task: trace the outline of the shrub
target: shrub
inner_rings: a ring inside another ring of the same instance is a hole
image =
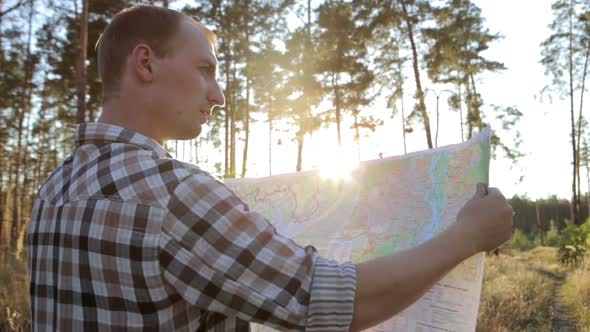
[[[561,264],[565,266],[577,266],[585,255],[588,248],[588,240],[590,232],[590,223],[587,222],[579,226],[577,226],[570,222],[566,222],[566,227],[562,230],[562,234],[560,238],[558,252],[558,259]]]
[[[523,233],[520,229],[516,229],[512,237],[506,246],[511,249],[515,249],[518,250],[523,251],[531,249],[535,247],[535,245],[534,241],[529,240],[527,236],[523,234]]]
[[[554,247],[558,247],[561,239],[557,226],[554,220],[550,220],[550,227],[546,234],[545,245]]]

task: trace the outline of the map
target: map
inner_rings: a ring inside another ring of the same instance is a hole
[[[301,246],[314,245],[322,256],[339,261],[361,262],[413,247],[431,238],[454,222],[459,210],[473,195],[478,182],[488,183],[490,155],[490,129],[486,128],[479,135],[464,143],[393,157],[363,162],[353,172],[349,180],[324,179],[317,170],[262,178],[226,180],[226,184],[254,210],[262,214],[275,225],[279,234],[291,238]],[[439,282],[414,304],[388,321],[374,327],[369,331],[475,331],[483,274],[484,254],[478,254],[459,265]],[[272,331],[272,329],[256,325],[253,331]]]

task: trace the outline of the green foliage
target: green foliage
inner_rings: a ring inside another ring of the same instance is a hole
[[[565,266],[578,266],[588,250],[588,239],[590,232],[590,223],[587,222],[579,226],[577,226],[570,222],[566,222],[566,226],[562,231],[558,251],[558,259],[561,264]]]
[[[529,239],[521,230],[517,229],[516,229],[512,237],[506,246],[511,249],[514,249],[522,251],[530,250],[536,246],[535,242]]]
[[[561,238],[559,232],[558,228],[555,221],[554,220],[550,220],[550,227],[546,234],[545,239],[545,243],[543,243],[547,246],[558,247]]]

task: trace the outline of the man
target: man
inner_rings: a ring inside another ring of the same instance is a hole
[[[175,11],[151,6],[136,6],[118,13],[98,41],[99,72],[103,81],[104,105],[98,122],[79,125],[76,136],[77,147],[40,189],[34,208],[28,236],[33,330],[152,330],[205,331],[248,330],[249,322],[258,322],[283,330],[330,331],[361,330],[391,317],[415,301],[452,268],[475,253],[493,249],[509,239],[512,225],[512,210],[498,190],[479,184],[475,195],[460,212],[455,223],[435,238],[411,250],[359,264],[333,262],[319,256],[313,247],[303,248],[276,233],[266,219],[252,211],[219,181],[194,165],[172,159],[161,146],[166,139],[194,139],[208,119],[214,106],[224,104],[224,97],[216,78],[215,35],[199,23]]]

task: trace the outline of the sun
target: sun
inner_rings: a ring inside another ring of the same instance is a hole
[[[352,176],[352,172],[358,167],[358,159],[354,153],[342,147],[339,147],[331,153],[324,153],[321,162],[320,160],[319,173],[321,178],[331,180],[350,180]]]

